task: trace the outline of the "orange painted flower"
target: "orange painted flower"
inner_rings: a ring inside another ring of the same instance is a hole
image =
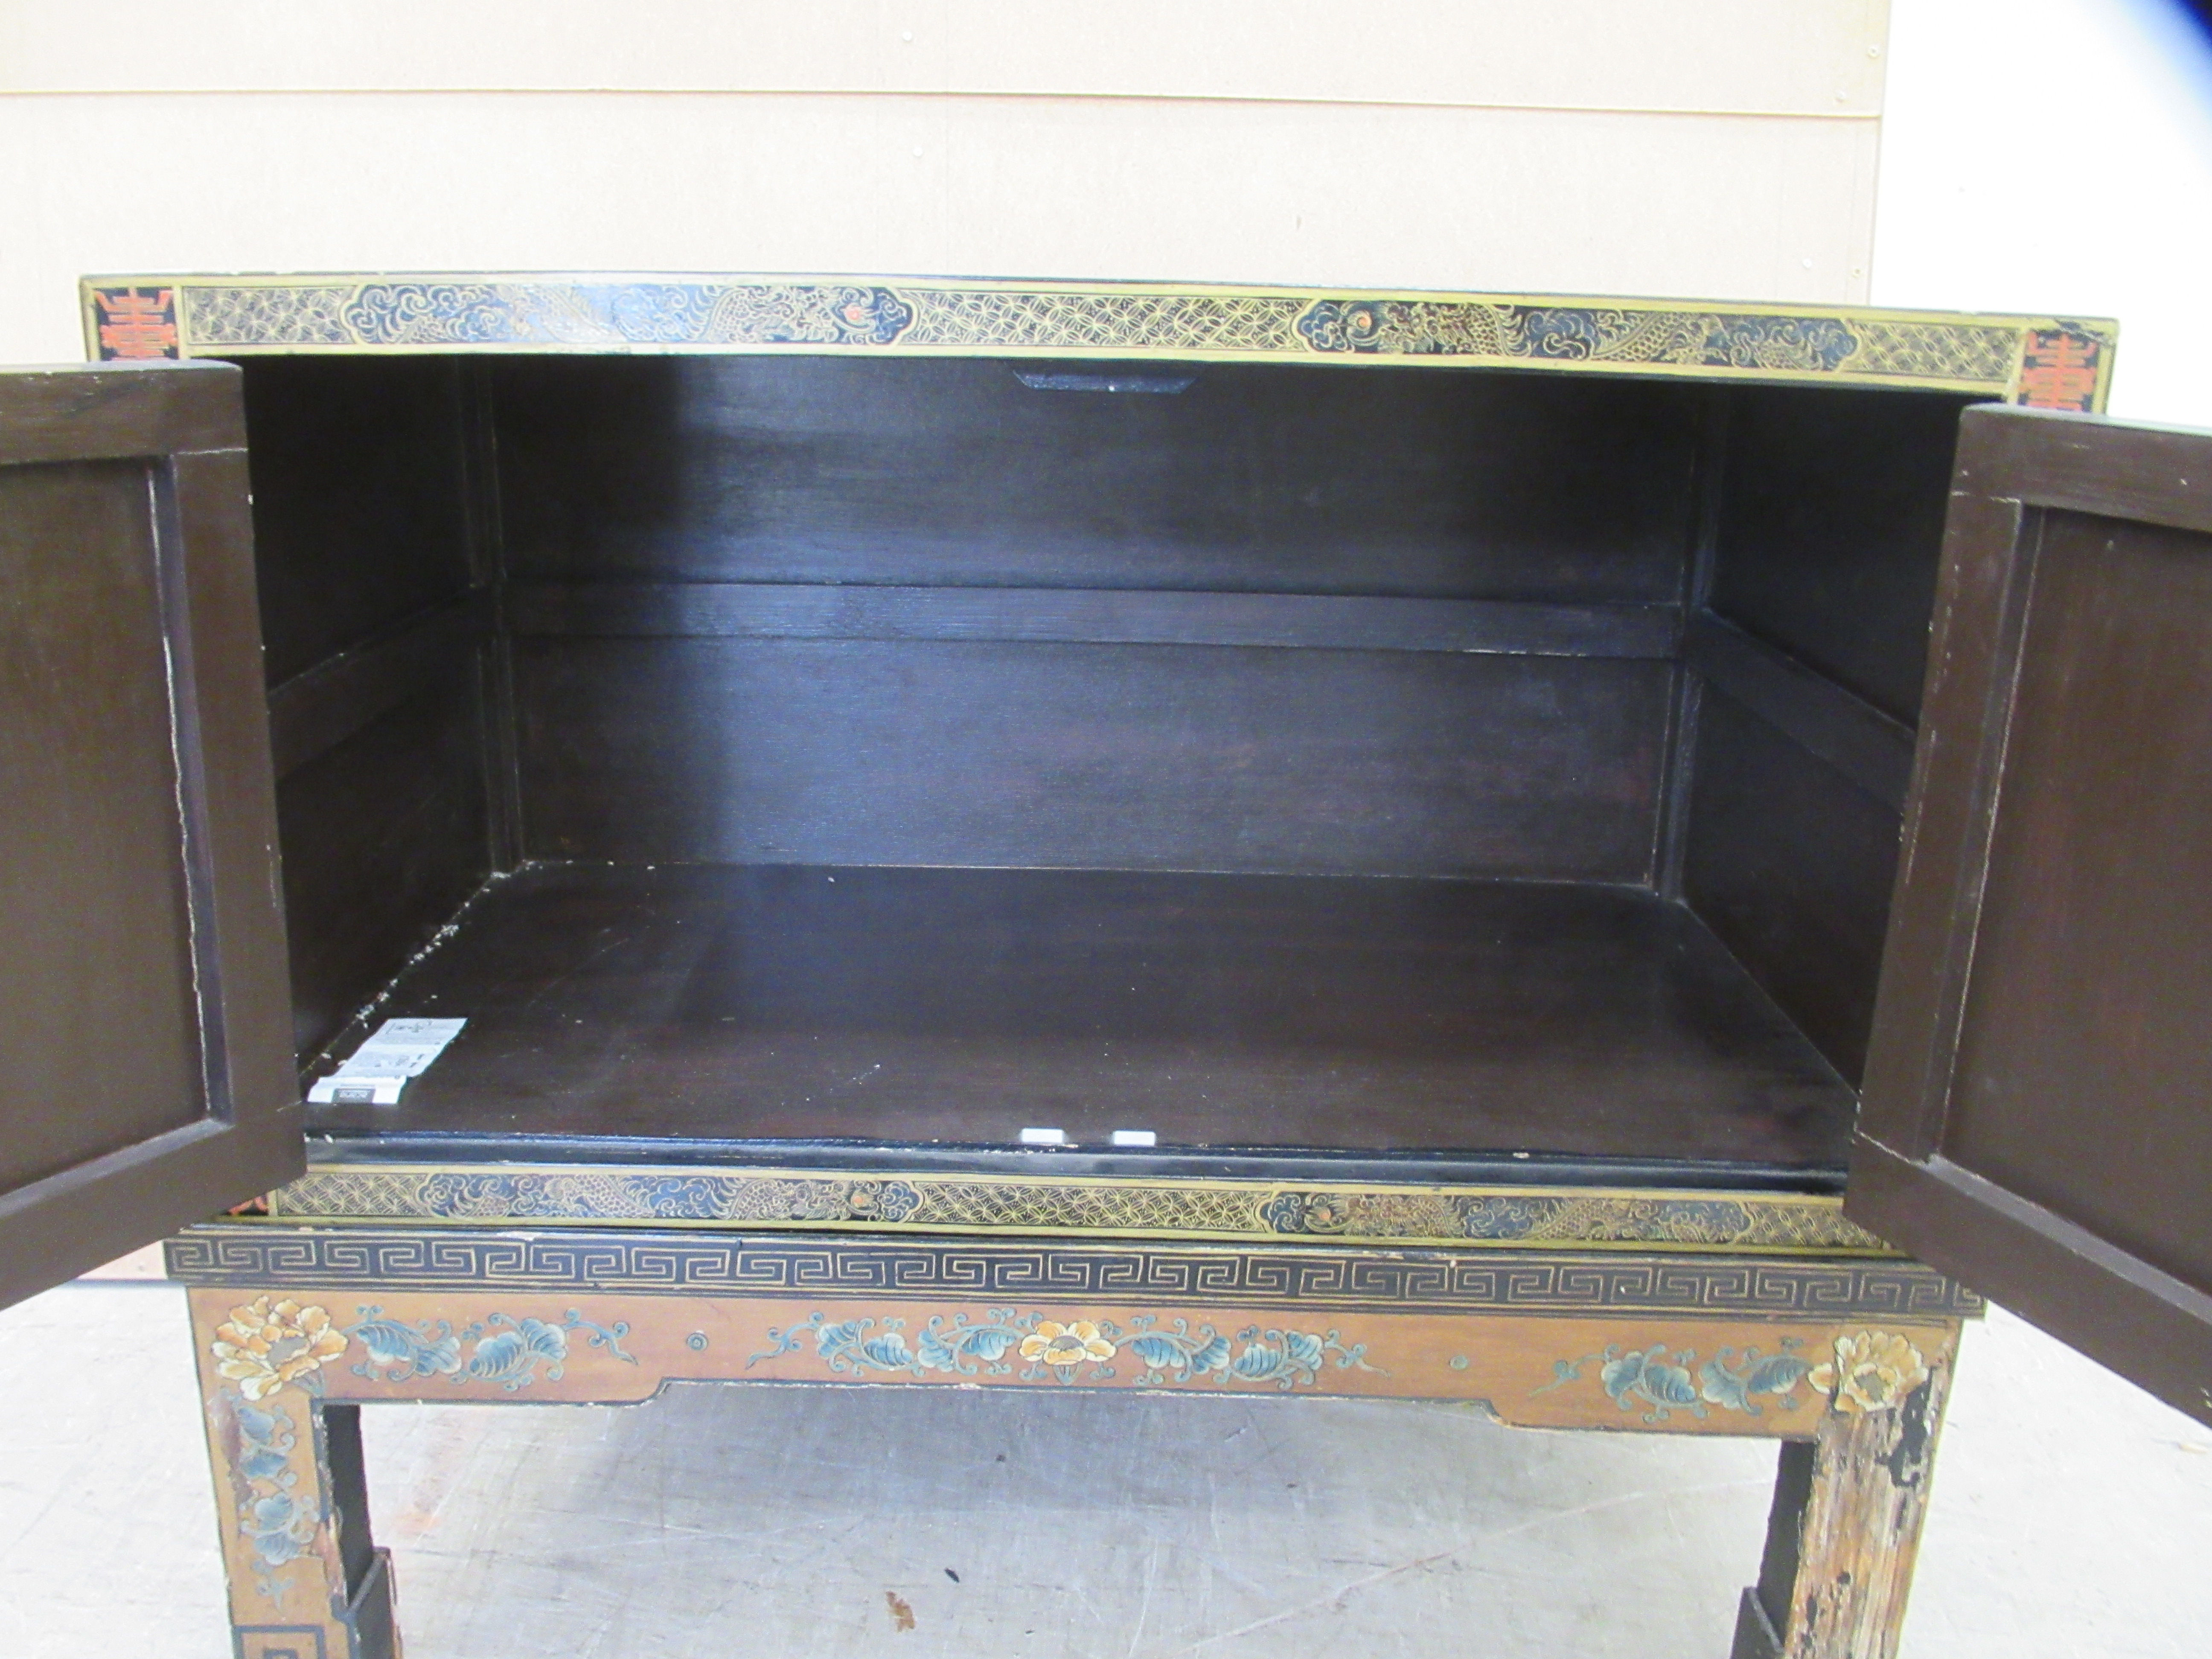
[[[1115,1345],[1103,1337],[1097,1324],[1081,1320],[1064,1325],[1050,1321],[1041,1321],[1033,1333],[1022,1340],[1019,1351],[1024,1360],[1050,1366],[1066,1366],[1110,1359],[1115,1352]]]
[[[1929,1377],[1923,1356],[1903,1336],[1876,1331],[1863,1331],[1835,1340],[1833,1362],[1814,1368],[1808,1378],[1812,1386],[1831,1394],[1838,1411],[1856,1413],[1872,1413],[1893,1409]]]
[[[326,1310],[316,1305],[305,1306],[289,1299],[275,1301],[265,1296],[232,1310],[228,1321],[218,1327],[211,1347],[220,1376],[236,1382],[244,1398],[255,1402],[337,1358],[349,1344],[346,1335],[332,1328]]]

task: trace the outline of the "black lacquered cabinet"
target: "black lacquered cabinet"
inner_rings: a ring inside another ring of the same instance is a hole
[[[302,1571],[317,1526],[346,1536],[319,1638],[367,1655],[389,1641],[388,1567],[348,1516],[355,1403],[461,1393],[635,1399],[665,1376],[729,1376],[702,1320],[769,1321],[781,1378],[1276,1387],[1486,1399],[1509,1420],[1771,1434],[1786,1445],[1768,1572],[1747,1598],[1739,1652],[1887,1652],[1923,1501],[1896,1448],[1925,1458],[1967,1293],[1899,1249],[2000,1297],[2201,1414],[2209,1407],[2202,1048],[2212,945],[2194,896],[2205,870],[2212,440],[1986,403],[2099,404],[2111,329],[2057,319],[1001,284],[199,278],[90,284],[94,342],[237,364],[84,371],[10,383],[4,488],[41,501],[53,466],[126,467],[108,597],[39,574],[8,643],[25,756],[90,756],[9,848],[21,892],[113,873],[88,900],[131,936],[176,1011],[110,1033],[131,1078],[10,1072],[9,1284],[20,1291],[199,1214],[244,1207],[171,1247],[201,1322],[218,1468],[265,1400],[296,1393],[314,1422],[296,1550],[256,1530],[247,1476],[224,1511],[240,1643],[275,1640],[251,1579]],[[465,1018],[460,1036],[393,1101],[293,1102],[387,1018]],[[102,933],[60,928],[13,899],[46,1001],[115,988]],[[214,1146],[159,1205],[90,1177],[131,1136]],[[669,1348],[606,1354],[611,1311],[536,1316],[543,1374],[490,1340],[530,1303],[587,1291]],[[52,827],[90,800],[159,822],[134,879]],[[91,506],[13,538],[25,572],[68,569],[105,519]],[[937,1346],[839,1349],[835,1317],[927,1306]],[[221,524],[205,603],[173,573],[174,496]],[[117,451],[104,410],[158,395],[184,415]],[[99,681],[145,707],[94,728],[62,687]],[[232,472],[142,500],[140,477],[199,477],[201,426]],[[1146,1333],[1263,1318],[1215,1351]],[[267,734],[240,712],[252,658],[255,585]],[[1443,1358],[1481,1319],[1491,1358]]]

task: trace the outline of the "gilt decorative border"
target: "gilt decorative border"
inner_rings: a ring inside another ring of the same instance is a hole
[[[1468,1312],[1694,1312],[1809,1317],[1962,1317],[1980,1312],[1979,1298],[1929,1267],[1906,1260],[1759,1258],[1649,1254],[1423,1252],[1310,1246],[1269,1249],[1139,1243],[1114,1246],[997,1240],[942,1241],[691,1232],[325,1229],[216,1222],[192,1229],[167,1244],[169,1276],[196,1285],[364,1287],[391,1292],[452,1290],[750,1297],[803,1296],[1126,1302]]]
[[[1815,1194],[1540,1187],[1522,1188],[1272,1182],[1212,1178],[1066,1177],[1056,1179],[969,1173],[889,1175],[810,1170],[559,1165],[396,1166],[378,1164],[320,1165],[266,1199],[267,1214],[282,1221],[349,1224],[667,1226],[1209,1240],[1323,1239],[1343,1243],[1511,1249],[1559,1248],[1883,1255],[1890,1248],[1843,1216],[1838,1197]]]
[[[374,274],[96,276],[82,284],[88,350],[99,360],[279,353],[668,352],[1000,356],[1492,367],[1705,379],[1926,387],[1987,395],[2034,406],[2093,410],[2103,408],[2118,329],[2110,320],[1661,300],[1077,282],[670,274]]]

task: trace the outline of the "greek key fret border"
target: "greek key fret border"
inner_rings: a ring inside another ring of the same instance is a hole
[[[791,352],[914,356],[993,356],[1456,366],[1943,388],[2056,407],[2103,408],[2118,327],[2108,320],[1640,299],[900,277],[466,273],[100,276],[81,284],[88,353],[96,359],[312,352]]]
[[[1917,1262],[1893,1260],[1399,1252],[1303,1247],[1270,1250],[1218,1247],[1131,1246],[684,1234],[331,1230],[210,1223],[168,1242],[169,1275],[196,1285],[546,1291],[748,1297],[813,1294],[1052,1300],[1137,1299],[1418,1311],[1665,1311],[1956,1316],[1980,1310],[1975,1295]]]

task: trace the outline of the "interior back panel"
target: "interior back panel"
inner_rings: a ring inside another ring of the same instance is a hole
[[[528,848],[536,857],[1481,875],[1635,883],[1647,880],[1669,678],[1666,663],[1478,654],[967,641],[519,640],[515,664]]]
[[[505,532],[512,577],[1091,586],[1650,602],[1674,599],[1688,539],[1697,403],[1694,387],[1416,370],[1200,365],[1141,370],[1145,383],[1188,386],[1176,393],[1036,390],[1018,377],[1071,367],[1099,380],[1111,366],[945,361],[714,358],[521,360],[496,365]]]

